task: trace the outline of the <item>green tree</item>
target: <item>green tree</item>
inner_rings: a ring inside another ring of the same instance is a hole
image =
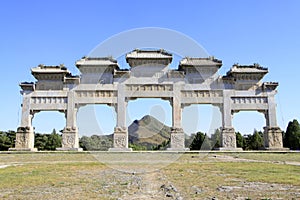
[[[0,132],[0,151],[6,151],[10,148],[11,148],[15,146],[15,142],[16,132],[12,131],[7,131],[9,132]]]
[[[244,142],[244,138],[240,132],[236,132],[236,140],[237,146],[238,148],[242,148],[245,149]]]
[[[35,147],[39,150],[41,151],[46,150],[46,145],[48,138],[46,134],[44,134],[36,133],[35,136]]]
[[[89,137],[88,136],[84,136],[80,138],[79,143],[80,147],[84,149],[82,150],[97,151],[105,151],[109,149],[109,148],[113,146],[113,135],[93,135]]]
[[[263,146],[263,139],[262,134],[263,136],[262,132],[255,130],[254,131],[253,135],[248,135],[248,136],[245,141],[246,141],[245,149],[248,150],[258,150],[262,148]]]
[[[213,135],[212,133],[211,139],[211,143],[214,149],[220,148],[221,146],[221,141],[220,137],[221,139],[221,134],[220,129],[216,129],[214,133]]]
[[[190,149],[193,150],[210,150],[211,148],[211,142],[209,137],[205,134],[201,132],[197,132],[197,133],[194,138],[192,144],[191,142]]]
[[[283,142],[284,142],[284,146],[289,148],[293,150],[299,150],[300,148],[300,127],[299,123],[295,118],[294,120],[289,122],[286,132],[285,131]]]
[[[47,141],[45,147],[46,150],[56,150],[56,148],[61,147],[62,139],[61,135],[57,134],[55,129],[53,129],[52,133],[47,135]]]

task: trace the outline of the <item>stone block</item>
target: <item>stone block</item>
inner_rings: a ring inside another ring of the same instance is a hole
[[[278,151],[285,151],[290,150],[287,148],[283,148],[282,136],[282,132],[280,128],[278,127],[264,127],[264,146],[265,150]]]
[[[189,149],[190,148],[185,148],[185,136],[182,128],[172,128],[171,133],[171,137],[170,148],[166,149],[169,151],[188,151]]]
[[[35,149],[34,146],[34,131],[33,127],[18,127],[16,135],[15,148],[9,148],[9,151],[37,151],[36,147]]]

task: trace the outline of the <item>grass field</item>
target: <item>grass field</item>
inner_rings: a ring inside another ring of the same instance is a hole
[[[213,199],[300,199],[300,153],[223,153],[219,152],[195,153],[145,152],[119,153],[97,152],[69,153],[40,152],[36,153],[0,153],[0,199],[124,199]]]

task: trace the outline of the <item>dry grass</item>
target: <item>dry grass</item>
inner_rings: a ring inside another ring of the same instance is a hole
[[[0,169],[0,199],[119,199],[211,199],[215,196],[219,199],[280,199],[300,199],[300,166],[296,165],[300,160],[300,154],[293,153],[285,154],[263,154],[253,153],[249,154],[239,153],[182,154],[162,153],[99,153],[95,154],[85,153],[30,153],[26,154],[0,154],[0,166],[5,167]],[[171,191],[160,187],[170,185],[176,189]],[[112,158],[113,163],[108,163],[108,157]]]

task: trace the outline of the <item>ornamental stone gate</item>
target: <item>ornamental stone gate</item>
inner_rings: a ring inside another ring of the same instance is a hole
[[[33,76],[37,79],[36,83],[22,82],[21,85],[23,98],[21,124],[17,131],[15,147],[9,150],[34,151],[34,129],[32,125],[32,119],[35,113],[42,111],[55,111],[64,112],[66,119],[66,124],[62,136],[62,147],[57,150],[80,150],[78,138],[78,129],[76,123],[77,112],[80,107],[90,104],[105,104],[114,107],[117,114],[117,121],[114,129],[113,144],[111,151],[128,151],[128,131],[126,125],[126,108],[128,101],[138,98],[161,98],[169,101],[172,107],[171,146],[168,150],[186,150],[184,144],[184,133],[182,127],[182,109],[192,104],[210,104],[219,107],[222,115],[221,150],[237,150],[235,131],[232,125],[232,117],[234,113],[241,111],[257,111],[265,114],[266,124],[264,128],[264,143],[265,149],[283,149],[282,132],[277,125],[275,96],[278,83],[274,82],[260,82],[264,75],[268,73],[268,69],[257,64],[251,65],[242,65],[234,64],[225,76],[219,76],[217,72],[223,62],[212,57],[204,58],[186,57],[181,60],[177,69],[171,71],[168,67],[172,60],[172,55],[164,50],[134,50],[126,55],[126,61],[131,66],[130,70],[120,69],[116,60],[110,57],[84,57],[75,63],[80,72],[81,76],[74,76],[63,66],[48,66],[40,65],[31,70]]]

